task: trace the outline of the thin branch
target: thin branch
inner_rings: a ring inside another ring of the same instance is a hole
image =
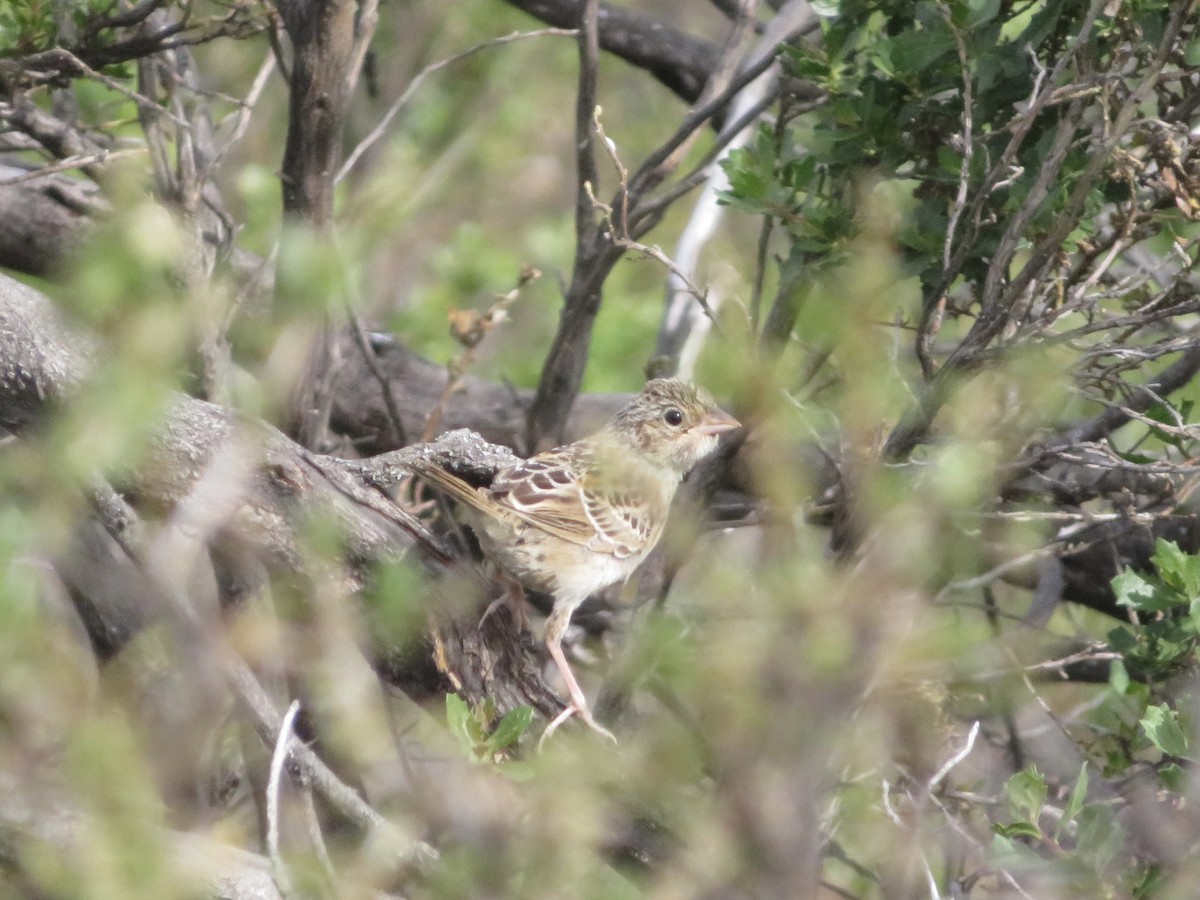
[[[599,47],[646,71],[687,103],[695,103],[716,63],[717,51],[713,44],[624,6],[603,3],[598,7]],[[579,0],[506,0],[509,4],[526,12],[548,25],[564,28],[576,26],[579,18]]]
[[[148,149],[139,147],[120,150],[102,150],[92,154],[68,157],[55,163],[37,168],[21,175],[0,180],[0,187],[6,187],[38,180],[61,172],[103,165],[113,160],[146,154]]]
[[[599,54],[597,17],[599,4],[598,0],[584,0],[580,5],[580,24],[578,36],[579,70],[575,116],[575,141],[576,183],[575,218],[576,242],[575,271],[579,272],[586,266],[593,252],[593,246],[598,227],[590,196],[599,179],[595,155],[593,119],[597,104]]]
[[[283,718],[273,750],[266,793],[267,848],[274,880],[281,894],[286,897],[292,895],[291,881],[287,873],[286,864],[279,850],[279,798],[284,765],[294,739],[293,726],[300,709],[299,700],[293,700]]]
[[[168,117],[180,128],[186,128],[188,123],[168,112],[159,104],[147,97],[127,87],[119,81],[103,74],[90,66],[72,52],[64,48],[54,48],[37,54],[22,61],[24,65],[31,68],[49,63],[87,77],[134,102],[140,109],[150,111]]]
[[[228,136],[216,149],[212,163],[214,167],[222,160],[232,147],[240,141],[248,129],[252,112],[277,65],[277,58],[274,53],[266,55],[245,96],[237,103],[238,107],[236,112],[232,114],[234,118],[234,124]]]
[[[407,443],[406,433],[402,420],[398,404],[391,381],[380,366],[374,350],[371,346],[361,320],[353,309],[348,309],[352,334],[363,360],[371,375],[379,384],[386,411],[393,429],[396,446],[402,446]]]
[[[121,496],[110,489],[91,494],[92,504],[104,526],[134,563],[145,572],[154,587],[162,609],[181,632],[184,645],[205,650],[210,660],[216,665],[235,698],[247,712],[256,732],[265,743],[273,745],[282,729],[283,719],[276,711],[269,696],[245,662],[240,659],[216,629],[207,627],[188,599],[154,560],[162,555],[152,544],[146,546],[140,518]],[[400,866],[421,868],[429,864],[437,855],[427,844],[406,841],[395,828],[337,776],[310,748],[299,742],[291,748],[292,760],[302,777],[316,788],[335,810],[368,833],[377,836],[395,850]],[[214,522],[221,521],[216,503],[206,503],[205,518]],[[223,468],[214,477],[227,486],[238,482]],[[186,499],[177,515],[185,515],[194,504]],[[223,461],[235,460],[238,454],[221,453]],[[172,565],[172,571],[191,571],[186,567]],[[198,537],[198,533],[190,525],[187,530]]]
[[[926,786],[926,792],[932,794],[951,771],[967,758],[972,751],[980,729],[980,720],[975,720],[972,725],[962,748],[946,761],[929,781]]]
[[[378,0],[360,0],[356,24],[354,44],[347,70],[347,91],[351,90],[356,85],[378,24]]]
[[[340,168],[334,182],[340,183],[368,149],[383,137],[392,120],[405,108],[426,79],[432,74],[470,57],[483,50],[530,38],[546,36],[578,36],[578,29],[549,28],[526,32],[514,32],[507,35],[483,41],[458,53],[429,65],[416,74],[371,132],[359,142]]]

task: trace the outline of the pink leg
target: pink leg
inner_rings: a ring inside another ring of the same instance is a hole
[[[560,606],[556,603],[555,607],[547,621],[545,638],[550,654],[565,682],[572,702],[549,724],[539,741],[539,750],[546,739],[565,721],[573,715],[577,715],[588,727],[616,743],[616,739],[614,735],[594,720],[585,697],[562,651],[561,642],[574,607]]]

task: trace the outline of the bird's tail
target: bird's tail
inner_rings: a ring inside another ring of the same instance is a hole
[[[408,468],[415,474],[434,487],[458,501],[480,510],[488,510],[488,503],[483,492],[436,464],[417,460],[408,463]]]

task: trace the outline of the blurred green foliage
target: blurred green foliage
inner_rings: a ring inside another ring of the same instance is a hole
[[[412,896],[784,896],[819,872],[835,892],[870,897],[1029,890],[1029,896],[1151,896],[1173,878],[1182,897],[1200,878],[1186,854],[1167,862],[1138,847],[1116,791],[1144,776],[1171,809],[1194,807],[1194,709],[1187,689],[1200,643],[1200,560],[1160,540],[1151,571],[1125,571],[1112,584],[1129,623],[1060,609],[1046,629],[1025,628],[1026,587],[965,582],[1044,545],[1052,521],[990,522],[1007,465],[1043,427],[1091,413],[1095,402],[1074,389],[1081,341],[1010,348],[944,404],[937,439],[902,461],[878,460],[879,442],[923,387],[910,347],[911,325],[945,273],[946,236],[960,184],[984,199],[951,291],[964,303],[941,336],[948,345],[972,326],[972,304],[1006,224],[1031,196],[1062,111],[1053,105],[1034,117],[1004,186],[983,181],[1011,139],[1011,118],[1079,27],[1086,5],[1075,2],[846,2],[824,9],[820,39],[787,51],[788,71],[823,90],[826,102],[762,126],[727,162],[726,204],[744,215],[709,251],[725,264],[728,301],[698,366],[699,377],[754,414],[742,477],[766,502],[754,527],[701,534],[698,514],[665,608],[640,611],[617,662],[632,725],[616,750],[565,727],[539,757],[529,754],[531,711],[473,707],[447,692],[442,720],[379,693],[358,652],[363,639],[426,653],[427,581],[409,565],[380,566],[353,597],[331,579],[308,596],[286,582],[230,625],[239,651],[255,664],[298,668],[318,714],[337,721],[329,749],[347,769],[379,776],[394,737],[437,731],[484,781],[414,787],[389,814],[413,835],[449,834],[439,865],[409,887]],[[277,301],[236,318],[228,337],[252,387],[234,396],[246,414],[276,416],[302,373],[304,340],[327,317],[339,322],[350,306],[439,363],[462,351],[446,331],[449,311],[490,306],[529,264],[541,270],[484,346],[477,374],[534,385],[572,267],[574,45],[543,36],[481,53],[433,76],[339,189],[336,240],[281,226],[277,169],[286,104],[277,75],[220,175],[238,225],[237,245],[265,256],[278,245]],[[185,277],[186,232],[137,167],[105,187],[114,207],[56,297],[68,314],[102,341],[94,380],[48,431],[6,448],[0,472],[0,659],[0,755],[26,760],[55,755],[75,799],[99,825],[86,839],[82,873],[33,848],[18,853],[23,875],[48,896],[182,896],[159,838],[170,815],[253,846],[250,801],[203,804],[153,768],[161,747],[138,721],[153,705],[133,676],[82,672],[67,629],[40,608],[33,560],[66,551],[83,506],[77,487],[95,472],[132,473],[173,391],[190,386],[195,353],[215,315],[233,307],[236,289],[223,273],[200,289]],[[421,67],[466,45],[531,23],[506,5],[387,5],[375,48],[379,95],[358,98],[346,143],[352,148]],[[613,272],[589,351],[586,390],[629,390],[640,384],[662,310],[664,269],[652,260],[627,258]],[[601,67],[605,127],[629,165],[674,129],[683,104],[609,59]],[[1170,4],[1141,0],[1101,14],[1087,66],[1113,72],[1129,46],[1154,46]],[[815,524],[813,456],[840,460],[856,496],[846,528],[862,547],[850,564],[830,552],[828,530]],[[1120,449],[1131,464],[1194,458],[1189,400],[1156,406]],[[1043,683],[1032,678],[1065,638],[1104,642],[1111,659],[1107,684]],[[260,37],[197,50],[214,89],[239,98],[270,50]],[[50,3],[12,2],[0,8],[0,53],[29,53],[57,39]],[[1022,233],[1023,253],[1068,210],[1071,186],[1089,162],[1089,143],[1079,138]],[[87,81],[73,90],[82,111],[127,138],[138,128],[130,98]],[[1116,166],[1089,196],[1064,252],[1094,237],[1099,206],[1130,195]],[[760,340],[772,288],[797,306],[778,355]],[[171,632],[161,627],[146,643],[152,685],[171,682]],[[1162,255],[1196,230],[1179,209],[1158,211]],[[755,234],[763,217],[771,222],[761,309],[754,309]],[[623,849],[620,838],[643,827],[666,847],[650,864]],[[344,549],[330,522],[313,528],[313,559],[328,561]],[[1139,308],[1152,290],[1144,284],[1105,298],[1108,308]],[[158,724],[185,733],[191,710],[166,710]],[[653,237],[666,245],[687,211],[678,210]],[[354,858],[354,839],[340,834],[337,863]],[[347,883],[375,885],[349,862]],[[979,742],[956,762],[967,733]]]

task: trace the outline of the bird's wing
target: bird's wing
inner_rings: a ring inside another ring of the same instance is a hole
[[[588,442],[579,442],[539,454],[501,472],[488,490],[494,500],[532,526],[569,542],[621,559],[641,554],[651,538],[652,526],[644,504],[617,491],[596,489],[594,450]]]

